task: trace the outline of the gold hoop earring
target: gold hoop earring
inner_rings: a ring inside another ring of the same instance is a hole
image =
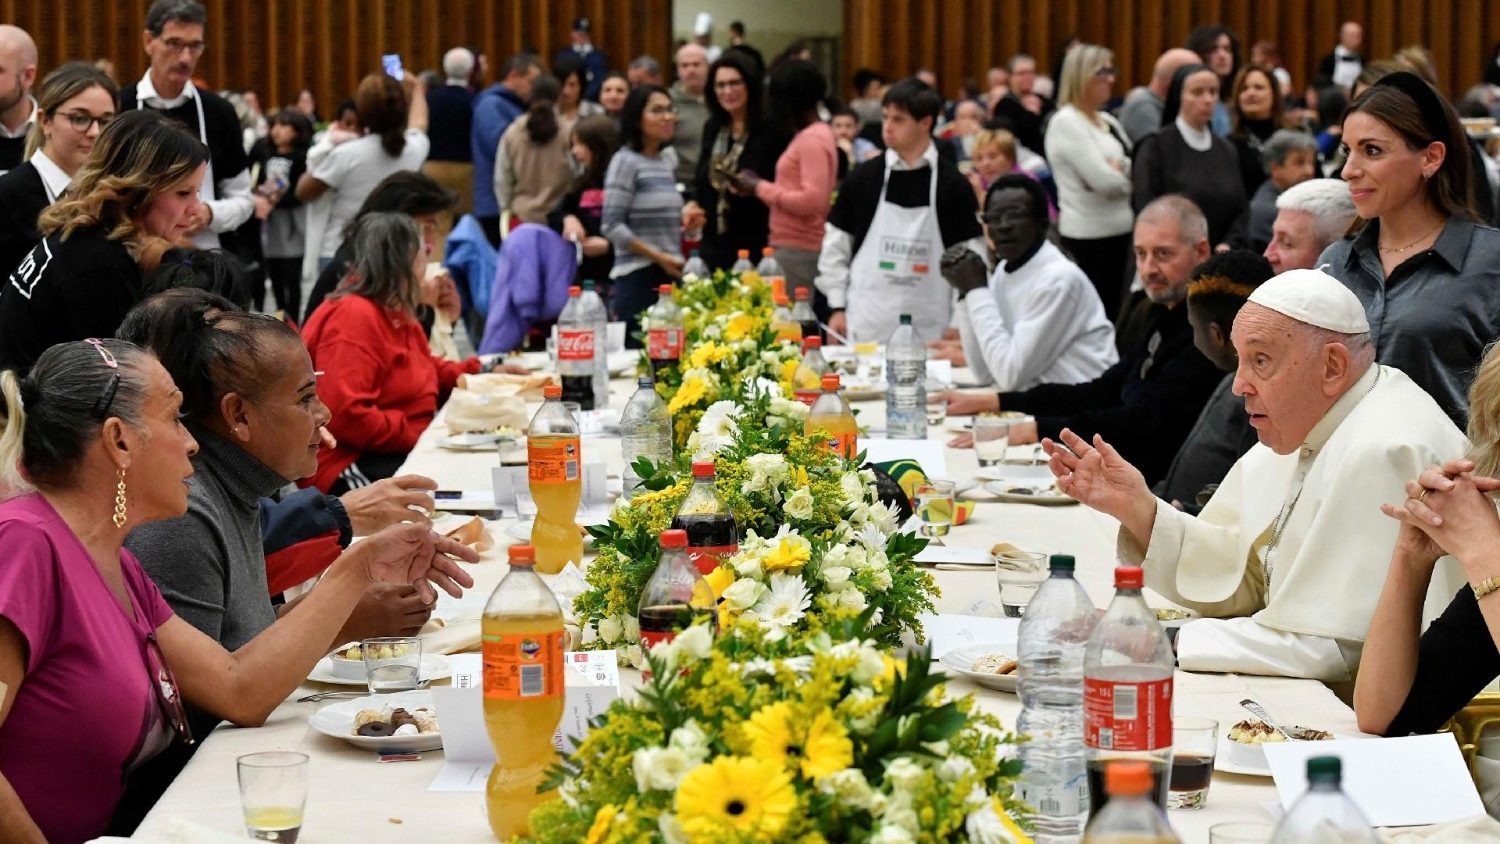
[[[123,529],[127,521],[127,500],[125,476],[125,471],[122,467],[118,473],[118,481],[116,491],[114,513],[111,519],[116,529]]]

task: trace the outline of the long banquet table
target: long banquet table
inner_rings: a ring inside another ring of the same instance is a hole
[[[308,693],[343,689],[310,681],[293,693],[260,728],[240,729],[224,725],[206,737],[200,750],[143,823],[136,838],[162,836],[172,818],[180,818],[232,834],[243,834],[234,760],[243,753],[268,750],[298,750],[311,756],[307,808],[301,841],[309,843],[354,841],[364,843],[440,840],[453,843],[494,841],[485,818],[483,796],[471,793],[434,793],[426,790],[444,761],[441,752],[426,753],[418,762],[381,763],[375,755],[313,731],[307,721],[324,704],[295,702]],[[1116,522],[1081,506],[1050,507],[996,502],[979,488],[960,495],[980,502],[972,518],[945,537],[949,546],[988,548],[1001,540],[1029,550],[1073,554],[1078,560],[1077,577],[1097,604],[1106,606],[1113,593]],[[1354,713],[1323,684],[1307,680],[1178,671],[1175,714],[1216,718],[1223,729],[1246,716],[1237,703],[1245,697],[1255,697],[1283,722],[1313,725],[1347,736],[1358,735]],[[1169,820],[1185,842],[1205,842],[1213,824],[1237,821],[1273,822],[1264,805],[1278,799],[1270,779],[1217,772],[1204,809],[1169,811]],[[402,471],[428,474],[444,489],[489,490],[495,454],[448,452],[437,446],[446,431],[440,417],[423,436]],[[939,613],[969,613],[977,601],[1000,604],[993,572],[937,569],[934,573],[940,588]],[[478,595],[487,595],[506,573],[503,547],[516,542],[502,531],[515,521],[508,519],[489,525],[498,546],[471,568]],[[951,695],[974,694],[983,708],[1012,726],[1020,708],[1018,698],[955,679],[949,686]],[[622,468],[619,438],[585,436],[582,446],[585,460],[602,458],[615,478]],[[448,617],[447,637],[461,624],[477,624],[475,595],[458,606],[444,595],[435,614]],[[945,449],[949,477],[960,482],[973,479],[978,466],[972,450]],[[861,424],[883,431],[885,414],[880,401],[854,402]],[[612,406],[621,407],[635,386],[621,378],[611,381]],[[943,442],[953,434],[939,427],[929,431],[929,439]],[[1163,598],[1147,593],[1153,606],[1171,606]],[[622,685],[633,686],[634,677],[626,676]]]

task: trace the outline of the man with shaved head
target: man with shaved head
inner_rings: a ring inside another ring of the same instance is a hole
[[[30,94],[37,77],[38,52],[35,43],[26,31],[12,25],[0,25],[0,175],[22,164],[27,136],[35,119],[37,104]]]
[[[1173,77],[1179,67],[1199,61],[1197,54],[1184,48],[1172,48],[1163,53],[1156,61],[1150,83],[1134,89],[1128,93],[1117,115],[1132,144],[1138,143],[1145,137],[1161,128],[1165,99]]]
[[[1379,515],[1379,504],[1404,502],[1404,483],[1429,467],[1464,455],[1468,442],[1434,400],[1401,371],[1374,363],[1375,351],[1363,305],[1341,282],[1318,270],[1293,270],[1257,286],[1234,319],[1231,338],[1238,360],[1232,391],[1242,398],[1259,442],[1237,461],[1197,518],[1153,496],[1139,472],[1101,436],[1089,441],[1064,430],[1061,443],[1043,442],[1061,491],[1120,521],[1119,555],[1126,564],[1143,566],[1147,587],[1205,616],[1178,629],[1174,644],[1182,669],[1312,678],[1350,688],[1400,524]],[[1459,564],[1450,558],[1438,564],[1427,600],[1426,618],[1435,617],[1465,580]]]
[[[696,43],[689,43],[680,47],[675,57],[677,80],[670,89],[672,100],[677,112],[677,125],[672,141],[679,160],[674,174],[678,183],[691,186],[694,181],[699,158],[704,126],[709,116],[705,95],[710,61],[704,47]]]

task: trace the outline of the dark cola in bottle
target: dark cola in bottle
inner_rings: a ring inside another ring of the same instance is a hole
[[[557,320],[557,368],[561,382],[563,401],[577,402],[581,410],[593,410],[595,406],[595,347],[602,340],[597,335],[596,326],[587,318],[580,300],[582,289],[578,286],[569,287],[569,300]]]
[[[738,533],[735,519],[715,489],[715,468],[712,461],[693,462],[694,483],[673,520],[671,528],[685,530],[687,537],[689,558],[699,572],[706,576],[719,566],[720,562],[738,552]]]
[[[642,591],[637,614],[642,648],[646,650],[659,642],[670,641],[678,634],[701,619],[707,619],[712,630],[714,617],[714,596],[701,574],[688,560],[688,536],[682,529],[668,529],[660,535],[661,556],[656,569]]]
[[[659,300],[647,310],[645,321],[647,332],[647,348],[653,379],[660,381],[668,368],[679,368],[685,344],[685,336],[682,312],[673,299],[673,285],[665,283],[658,288]]]

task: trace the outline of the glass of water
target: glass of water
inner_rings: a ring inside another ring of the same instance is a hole
[[[973,443],[978,462],[981,467],[997,466],[1004,461],[1010,441],[1010,420],[1001,417],[980,415],[973,418]]]
[[[930,428],[937,428],[943,426],[947,417],[947,406],[951,391],[950,385],[944,382],[929,380],[927,385],[926,400],[927,423]]]
[[[391,693],[418,689],[421,658],[421,640],[415,637],[383,637],[362,640],[361,647],[370,694]]]
[[[917,486],[915,497],[917,514],[922,522],[922,534],[932,540],[931,545],[943,546],[942,537],[947,534],[954,521],[956,505],[955,482],[942,480],[927,480]]]
[[[237,758],[239,792],[248,836],[253,839],[293,844],[298,840],[303,819],[307,789],[308,756],[302,753],[277,751],[252,753]]]
[[[1026,607],[1042,583],[1049,579],[1048,557],[1046,553],[1014,550],[996,554],[994,558],[1003,614],[1008,618],[1019,618],[1023,616]]]

